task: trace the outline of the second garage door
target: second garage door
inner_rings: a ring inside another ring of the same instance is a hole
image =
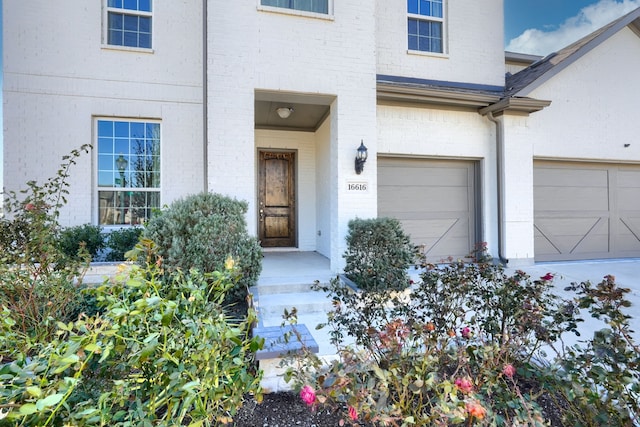
[[[631,165],[597,164],[567,162],[537,161],[534,170],[534,201],[535,255],[536,261],[548,261],[632,257],[640,257],[640,167]]]
[[[476,162],[470,161],[394,158],[378,158],[378,217],[393,217],[399,219],[414,244],[423,246],[429,260],[435,262],[452,257],[456,259],[468,256],[477,241],[475,205]]]

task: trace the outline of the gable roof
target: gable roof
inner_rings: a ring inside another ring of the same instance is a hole
[[[526,97],[535,89],[615,34],[624,28],[628,26],[640,37],[640,7],[586,36],[570,45],[556,52],[552,53],[519,72],[506,77],[505,96],[510,97]]]

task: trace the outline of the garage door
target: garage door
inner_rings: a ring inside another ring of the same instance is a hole
[[[393,217],[399,219],[414,244],[423,246],[429,260],[436,262],[452,257],[457,259],[468,255],[477,241],[475,226],[475,197],[476,163],[471,161],[433,160],[398,158],[378,158],[378,217]]]
[[[537,261],[573,260],[607,258],[640,257],[640,166],[605,164],[593,164],[537,161],[534,166],[534,201],[535,257]]]

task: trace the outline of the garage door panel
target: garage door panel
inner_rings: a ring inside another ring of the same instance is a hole
[[[607,177],[608,173],[607,169],[578,169],[571,167],[555,167],[549,168],[541,167],[534,170],[534,179],[540,187],[548,186],[549,187],[570,187],[579,188],[590,187],[595,188],[599,187],[603,188],[607,188]]]
[[[410,235],[413,243],[423,247],[428,259],[433,262],[441,261],[449,257],[460,258],[469,254],[475,241],[474,192],[474,162],[423,159],[389,158],[378,158],[378,216],[394,217],[400,220],[404,230]]]
[[[447,169],[440,167],[426,170],[414,167],[393,167],[383,170],[378,179],[389,185],[407,186],[431,186],[440,187],[444,186],[451,187],[468,187],[468,179],[466,175],[467,169],[459,168]]]
[[[468,220],[464,218],[459,219],[435,220],[410,220],[400,219],[406,232],[411,235],[415,244],[432,244],[446,234],[448,238],[463,238],[467,239],[469,234],[468,225]]]
[[[606,164],[549,162],[536,162],[534,176],[534,202],[535,252],[537,261],[590,259],[599,258],[632,257],[640,257],[640,166]]]
[[[620,225],[618,229],[618,234],[616,239],[619,244],[619,249],[626,253],[631,252],[636,253],[640,253],[640,214],[636,217],[630,217],[620,218]]]
[[[389,187],[386,186],[379,189],[379,196],[384,210],[408,210],[426,212],[435,210],[449,212],[463,211],[468,212],[469,208],[469,202],[467,198],[468,192],[468,188],[461,188],[457,187],[453,188],[419,187],[397,187],[393,186]]]
[[[608,210],[608,188],[596,187],[579,188],[573,187],[566,187],[568,188],[543,186],[538,188],[534,200],[534,205],[536,210],[574,211],[579,210],[585,211],[602,210]]]
[[[640,211],[638,204],[640,200],[640,187],[636,188],[627,187],[623,188],[618,188],[618,207],[619,211]]]
[[[634,188],[640,191],[640,171],[627,170],[623,169],[618,172],[618,186],[621,188]]]

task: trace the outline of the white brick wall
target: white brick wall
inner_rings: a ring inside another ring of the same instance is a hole
[[[202,55],[201,10],[188,1],[154,2],[153,23],[153,53],[107,48],[102,43],[102,9],[100,1],[68,0],[64,2],[5,0],[3,4],[4,26],[4,186],[10,189],[22,188],[27,180],[33,179],[42,182],[55,173],[63,155],[84,144],[95,144],[92,127],[95,116],[157,119],[162,121],[162,203],[168,203],[180,196],[203,189],[202,70]],[[75,225],[97,221],[94,158],[95,154],[83,155],[71,171],[69,203],[61,215],[62,225]]]
[[[444,55],[435,55],[408,53],[407,18],[407,4],[405,0],[377,0],[377,73],[386,75],[403,76],[435,80],[504,86],[503,1],[475,1],[467,2],[455,0],[447,0],[446,19],[448,48]]]

